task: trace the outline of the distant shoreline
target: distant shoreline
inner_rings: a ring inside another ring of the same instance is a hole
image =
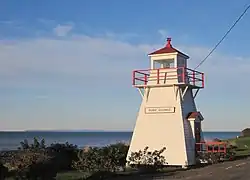
[[[0,150],[10,150],[15,149],[20,146],[20,142],[24,142],[22,141],[27,140],[32,143],[35,137],[40,140],[45,139],[46,144],[59,143],[64,143],[68,142],[78,146],[79,147],[89,146],[96,147],[102,147],[113,143],[120,142],[124,142],[129,143],[131,140],[133,132],[131,131],[59,131],[15,131],[7,132],[9,131],[0,132]],[[233,138],[240,135],[240,132],[222,132],[218,131],[216,132],[208,131],[204,131],[203,134],[204,139],[209,141],[216,138],[221,139],[228,139]]]

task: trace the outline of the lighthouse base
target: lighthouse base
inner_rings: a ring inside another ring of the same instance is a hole
[[[174,86],[170,87],[157,87],[145,89],[143,100],[138,115],[127,157],[128,160],[133,152],[143,151],[145,147],[148,147],[148,151],[153,152],[156,150],[158,151],[165,147],[167,149],[160,155],[164,156],[166,163],[165,165],[172,166],[179,166],[184,167],[191,166],[196,164],[195,151],[195,143],[194,122],[187,119],[187,115],[191,112],[196,112],[196,108],[193,97],[192,90],[188,89],[184,95],[179,87]]]

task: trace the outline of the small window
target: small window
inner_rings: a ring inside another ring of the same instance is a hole
[[[165,60],[163,63],[163,67],[166,68],[174,68],[175,66],[175,64],[174,59],[168,59],[170,60]]]
[[[160,60],[154,61],[153,67],[154,69],[163,68],[174,68],[175,67],[175,63],[174,59],[167,59],[163,60]]]
[[[161,67],[161,63],[158,61],[154,61],[154,69],[162,68]]]

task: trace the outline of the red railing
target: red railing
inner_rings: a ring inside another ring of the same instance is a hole
[[[196,143],[196,151],[198,152],[202,152],[217,153],[226,153],[227,144],[224,142],[199,142],[201,143]]]
[[[168,81],[174,80],[178,83],[182,83],[191,85],[203,88],[204,86],[204,73],[200,72],[184,67],[179,67],[177,68],[165,68],[153,69],[139,70],[135,70],[133,71],[132,80],[132,84],[135,86],[147,86],[149,81],[150,82],[155,82],[152,84],[166,84],[170,82]]]

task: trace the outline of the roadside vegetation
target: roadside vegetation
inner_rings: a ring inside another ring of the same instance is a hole
[[[15,151],[11,151],[1,152],[0,159],[0,179],[14,180],[22,180],[26,179],[35,180],[41,179],[49,180],[56,179],[60,180],[101,179],[114,176],[121,175],[126,171],[127,173],[126,163],[131,163],[129,164],[138,163],[129,170],[132,172],[136,169],[148,169],[156,171],[162,168],[165,161],[164,157],[161,155],[165,148],[159,151],[149,152],[147,147],[141,151],[132,153],[128,161],[126,161],[126,157],[128,150],[128,145],[121,143],[114,144],[104,147],[92,147],[81,149],[77,148],[77,146],[67,143],[63,144],[52,144],[46,147],[45,140],[38,141],[35,137],[32,143],[30,143],[26,140],[20,143],[20,148]]]
[[[237,157],[245,156],[249,156],[250,154],[250,128],[247,128],[242,131],[241,136],[234,138],[226,140],[225,141],[229,142],[227,143],[235,147],[235,152]]]
[[[60,180],[71,180],[102,179],[139,173],[152,172],[169,172],[169,168],[164,168],[168,161],[162,155],[162,153],[167,150],[166,147],[152,152],[150,152],[148,146],[137,152],[132,152],[130,157],[126,160],[128,149],[128,145],[121,143],[113,144],[103,147],[88,147],[80,149],[75,145],[67,143],[63,144],[58,143],[47,146],[44,139],[39,140],[35,138],[31,143],[26,140],[22,141],[18,150],[10,151],[0,152],[0,180],[4,179],[9,180],[44,180],[42,179],[49,180],[55,179]],[[226,141],[229,147],[231,147],[235,153],[237,157],[247,156],[250,155],[250,129],[245,129],[240,136],[232,139],[224,140],[215,139],[214,141]],[[128,169],[125,164],[130,164]]]

